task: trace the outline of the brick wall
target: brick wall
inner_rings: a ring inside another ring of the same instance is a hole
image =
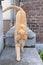
[[[43,42],[43,0],[23,0],[24,5],[22,7],[26,12],[27,16],[27,20],[28,22],[27,21],[29,28],[30,26],[30,30],[31,28],[36,34],[37,43],[38,42]]]

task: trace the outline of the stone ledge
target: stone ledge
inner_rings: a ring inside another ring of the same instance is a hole
[[[34,48],[24,48],[24,52],[22,53],[21,54],[22,59],[20,60],[22,61],[18,62],[16,60],[15,48],[12,48],[6,47],[2,54],[0,58],[0,65],[42,65],[42,62],[40,58],[36,49]]]

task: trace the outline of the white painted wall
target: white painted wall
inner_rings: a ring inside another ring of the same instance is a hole
[[[4,13],[3,14],[3,19],[5,20],[10,19],[10,11],[11,10],[7,11]],[[2,2],[2,6],[4,10],[7,6],[11,5],[10,4],[10,0],[5,0],[3,1]]]

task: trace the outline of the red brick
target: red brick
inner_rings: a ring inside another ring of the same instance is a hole
[[[41,7],[41,10],[43,10],[43,7]]]
[[[41,4],[43,4],[43,1],[41,1]]]
[[[36,4],[40,4],[40,1],[35,1],[37,2],[33,1],[32,3],[33,5]]]
[[[40,7],[37,7],[36,10],[40,10]]]

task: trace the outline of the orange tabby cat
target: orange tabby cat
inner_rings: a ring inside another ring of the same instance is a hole
[[[4,10],[2,11],[4,12],[11,9],[15,9],[18,10],[18,11],[16,15],[16,19],[15,28],[14,38],[15,42],[15,46],[17,57],[17,61],[20,61],[21,60],[20,51],[20,50],[23,51],[24,44],[27,39],[27,33],[26,29],[27,25],[26,13],[25,12],[21,7],[15,6],[10,6],[8,7]]]

